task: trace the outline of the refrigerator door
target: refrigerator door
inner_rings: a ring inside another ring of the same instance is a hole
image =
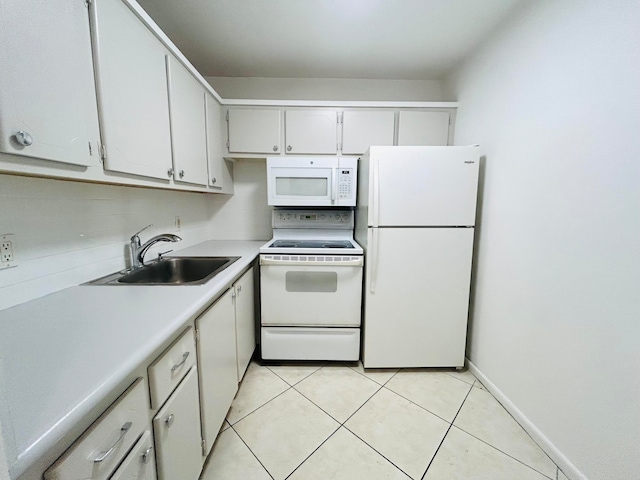
[[[474,228],[371,228],[368,233],[367,266],[364,297],[365,301],[363,323],[363,363],[366,368],[432,367],[460,367],[464,364]]]
[[[369,153],[369,171],[368,226],[473,226],[475,222],[476,205],[479,165],[479,147],[371,147]]]

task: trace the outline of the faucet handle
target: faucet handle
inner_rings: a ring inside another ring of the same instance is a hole
[[[166,250],[168,251],[158,253],[157,261],[161,261],[163,256],[164,255],[168,253],[173,252],[173,249],[169,250]]]
[[[153,224],[149,224],[137,232],[131,237],[131,241],[134,242],[136,239],[137,238],[139,242],[139,234],[150,227],[154,225]]]

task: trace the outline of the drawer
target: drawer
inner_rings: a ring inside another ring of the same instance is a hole
[[[132,450],[109,480],[156,480],[156,468],[155,455],[153,449],[153,442],[152,437],[149,431],[145,431]]]
[[[189,327],[179,338],[148,367],[148,371],[151,399],[151,405],[153,409],[157,409],[163,404],[185,375],[196,362],[195,340],[192,327]]]
[[[139,378],[127,390],[106,412],[102,414],[80,438],[46,471],[44,476],[45,480],[106,480],[147,427],[149,420],[148,399],[146,386],[144,380]]]

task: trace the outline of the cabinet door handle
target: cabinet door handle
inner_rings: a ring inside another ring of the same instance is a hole
[[[170,428],[172,425],[174,421],[174,414],[170,414],[165,420],[165,421],[167,428]]]
[[[291,151],[292,150],[292,146],[290,145],[287,146],[287,151]]]
[[[239,284],[237,287],[237,292],[240,293],[242,288],[241,284],[240,286]]]
[[[167,170],[167,173],[168,177],[172,177],[174,173],[174,169],[172,168],[171,168]]]
[[[94,463],[99,463],[105,460],[113,451],[116,447],[119,442],[123,439],[125,435],[132,426],[132,422],[128,421],[122,426],[120,430],[120,434],[118,438],[108,450],[102,452],[94,459]]]
[[[212,185],[215,185],[216,181],[217,183],[217,179],[218,178],[214,177],[210,180],[212,181]]]
[[[147,464],[149,460],[151,452],[153,448],[153,447],[149,446],[141,456],[141,459],[143,464]]]
[[[32,145],[33,141],[32,137],[28,132],[24,131],[18,131],[15,135],[17,141],[20,145],[24,146],[28,146]]]
[[[278,150],[278,146],[276,145],[274,145],[273,150],[275,152],[279,151]]]
[[[185,352],[182,357],[182,361],[172,366],[171,371],[173,372],[182,366],[186,361],[189,356],[190,352]]]
[[[185,171],[184,170],[180,170],[179,175],[180,178],[183,178],[185,174]]]

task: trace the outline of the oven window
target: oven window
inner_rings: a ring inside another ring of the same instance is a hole
[[[287,292],[337,292],[337,272],[308,272],[288,271],[285,275],[285,287]]]
[[[324,197],[328,196],[328,179],[323,177],[316,178],[300,177],[276,177],[276,194],[279,196],[305,196]]]

